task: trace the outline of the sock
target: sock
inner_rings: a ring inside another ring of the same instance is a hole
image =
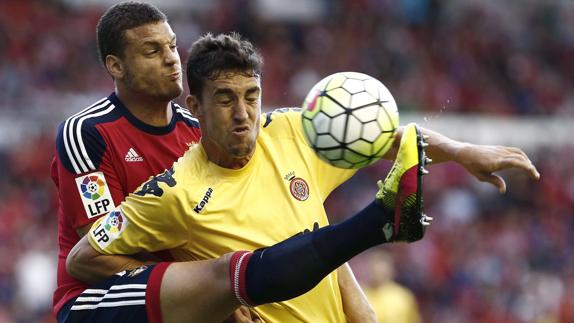
[[[253,306],[261,304],[286,300],[300,295],[308,291],[318,284],[324,277],[359,253],[373,246],[383,243],[388,240],[381,228],[392,219],[392,212],[388,212],[381,206],[374,202],[354,216],[339,224],[327,226],[312,232],[299,234],[270,247],[253,252],[240,251],[233,254],[230,266],[232,289],[238,300],[244,305]]]

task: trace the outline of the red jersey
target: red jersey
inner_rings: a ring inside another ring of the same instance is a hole
[[[155,127],[144,123],[131,114],[114,93],[89,107],[70,117],[59,126],[56,144],[56,153],[51,165],[51,176],[57,186],[59,194],[58,223],[58,235],[59,251],[57,285],[53,301],[55,316],[67,301],[79,295],[88,286],[68,275],[66,268],[66,259],[71,249],[81,239],[75,230],[91,223],[108,212],[121,203],[125,197],[151,176],[162,172],[173,164],[188,148],[191,144],[199,141],[200,134],[199,125],[189,112],[174,103],[171,104],[173,115],[170,124],[164,127]]]

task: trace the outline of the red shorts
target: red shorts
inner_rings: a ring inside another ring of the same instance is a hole
[[[166,270],[171,263],[164,262],[153,265],[142,266],[136,269],[119,273],[110,278],[83,291],[82,294],[66,303],[57,315],[58,323],[103,322],[138,322],[161,323],[160,293],[161,283]]]

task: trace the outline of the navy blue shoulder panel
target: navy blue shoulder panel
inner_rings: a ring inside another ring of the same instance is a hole
[[[108,98],[104,98],[85,109],[73,115],[60,124],[56,141],[56,146],[59,158],[63,165],[72,173],[79,174],[95,171],[99,168],[103,155],[106,149],[106,143],[96,127],[99,124],[114,121],[121,117],[115,106]]]
[[[195,128],[199,128],[199,123],[197,119],[193,117],[189,111],[175,103],[171,103],[174,110],[176,117],[176,121],[181,121],[185,122],[188,126]]]

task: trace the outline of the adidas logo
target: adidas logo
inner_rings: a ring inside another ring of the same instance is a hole
[[[130,148],[125,157],[125,161],[128,162],[139,162],[143,161],[143,157],[139,156],[133,148]]]

